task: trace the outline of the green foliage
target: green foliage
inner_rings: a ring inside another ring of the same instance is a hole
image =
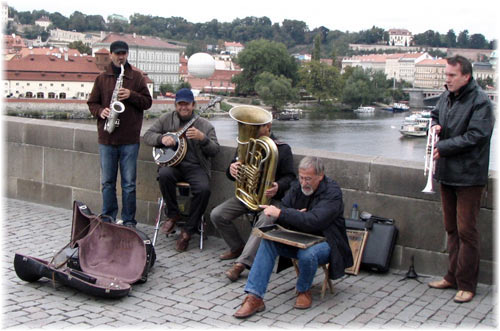
[[[299,75],[300,79],[299,86],[303,88],[317,99],[320,104],[322,100],[330,99],[339,95],[341,81],[339,71],[337,67],[327,65],[327,64],[316,61],[312,61],[304,64],[299,70]]]
[[[68,45],[68,48],[76,49],[82,54],[92,54],[92,51],[90,47],[85,44],[81,41],[74,41]]]
[[[321,38],[322,38],[320,34],[318,34],[314,39],[314,46],[312,56],[312,60],[315,61],[320,61],[321,55]]]
[[[162,83],[159,88],[159,89],[163,96],[164,95],[168,92],[175,93],[176,91],[175,87],[170,83]]]
[[[268,72],[265,72],[258,75],[256,84],[255,85],[255,90],[264,103],[269,106],[272,106],[273,110],[281,109],[284,105],[291,101],[294,102],[298,101],[298,94],[296,89],[292,88],[291,80],[282,75],[278,77]]]
[[[343,88],[341,98],[343,103],[351,105],[354,108],[363,105],[367,105],[379,101],[384,101],[384,97],[386,91],[391,85],[391,81],[386,79],[385,73],[378,71],[374,72],[370,70],[366,71],[359,67],[355,67],[347,73],[348,77],[345,80],[345,84]]]
[[[277,76],[282,76],[291,79],[293,86],[297,78],[297,64],[294,58],[288,52],[284,44],[273,42],[264,39],[260,39],[249,42],[243,51],[238,54],[236,61],[244,71],[233,77],[233,81],[236,85],[236,93],[246,95],[255,93],[255,89],[256,77],[263,72],[267,72]]]

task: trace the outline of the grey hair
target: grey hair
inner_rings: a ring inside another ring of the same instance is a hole
[[[324,174],[324,164],[321,158],[316,157],[312,156],[305,156],[300,162],[298,168],[301,169],[308,169],[312,167],[316,170],[315,171],[316,175],[319,175]]]

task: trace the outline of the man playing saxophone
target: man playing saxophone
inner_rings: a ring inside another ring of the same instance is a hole
[[[136,171],[141,129],[144,110],[149,109],[152,104],[152,99],[146,83],[145,77],[142,73],[127,62],[128,54],[128,44],[123,41],[114,41],[110,46],[110,56],[111,62],[96,79],[91,93],[87,103],[90,111],[97,120],[98,139],[101,171],[102,207],[102,213],[116,219],[118,212],[118,206],[116,192],[116,184],[118,169],[120,169],[122,194],[122,205],[121,216],[124,225],[135,227],[137,223],[135,219],[136,207]],[[120,124],[115,124],[113,130],[106,130],[105,125],[111,114],[110,107],[114,94],[117,100],[123,103],[125,110],[117,116]],[[120,76],[122,65],[124,70]]]
[[[233,221],[240,216],[250,212],[249,208],[234,196],[212,210],[210,217],[212,222],[222,237],[229,246],[229,250],[221,255],[219,259],[226,260],[237,258],[232,267],[224,273],[231,281],[236,281],[245,268],[251,268],[256,252],[262,239],[251,234],[246,243],[241,237]],[[257,137],[269,137],[275,141],[278,149],[278,160],[275,179],[271,187],[264,193],[267,197],[272,199],[271,203],[277,205],[290,186],[290,184],[296,177],[293,166],[293,157],[290,146],[285,143],[277,141],[271,133],[272,122],[260,126]],[[226,171],[226,176],[233,181],[238,177],[238,173],[240,169],[241,162],[235,157]],[[273,219],[260,212],[257,220],[253,226],[258,227],[273,223]]]

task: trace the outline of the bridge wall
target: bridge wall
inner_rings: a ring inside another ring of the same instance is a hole
[[[443,226],[439,194],[427,195],[420,192],[427,182],[423,174],[423,163],[397,160],[380,157],[371,157],[293,148],[295,167],[304,155],[321,155],[326,163],[326,174],[336,180],[343,189],[346,217],[353,203],[357,203],[361,210],[377,215],[395,219],[399,232],[391,267],[407,271],[413,255],[417,272],[427,274],[440,275],[445,273],[447,264],[446,237]],[[96,213],[100,212],[101,203],[100,184],[100,171],[96,127],[91,125],[4,116],[6,132],[6,196],[69,209],[73,200],[83,201]],[[152,162],[151,149],[142,143],[140,150],[137,181],[137,220],[152,225],[156,216],[159,191],[156,180],[156,165]],[[481,236],[481,282],[492,283],[495,264],[493,252],[494,244],[494,188],[496,184],[496,173],[492,171],[480,212],[478,225]],[[214,188],[206,214],[216,205],[233,195],[234,186],[225,176],[225,170],[234,153],[236,142],[221,140],[221,151],[213,161],[211,184]],[[249,226],[241,226],[241,231],[248,235]],[[212,227],[208,234],[216,234]]]

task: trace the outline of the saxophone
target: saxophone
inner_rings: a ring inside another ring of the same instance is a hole
[[[125,109],[124,104],[120,101],[118,101],[118,93],[123,84],[124,69],[124,65],[121,63],[121,70],[120,74],[117,79],[110,103],[110,113],[105,123],[104,128],[110,135],[114,131],[115,127],[119,126],[119,121],[118,117]]]
[[[272,139],[265,136],[257,137],[260,125],[266,124],[272,121],[272,115],[267,111],[259,107],[249,106],[236,106],[231,109],[229,113],[231,117],[238,122],[238,159],[241,163],[236,180],[236,188],[235,193],[236,197],[252,211],[260,211],[259,205],[264,205],[269,204],[270,199],[265,196],[265,191],[271,187],[275,177],[278,159],[278,150],[276,145]]]

